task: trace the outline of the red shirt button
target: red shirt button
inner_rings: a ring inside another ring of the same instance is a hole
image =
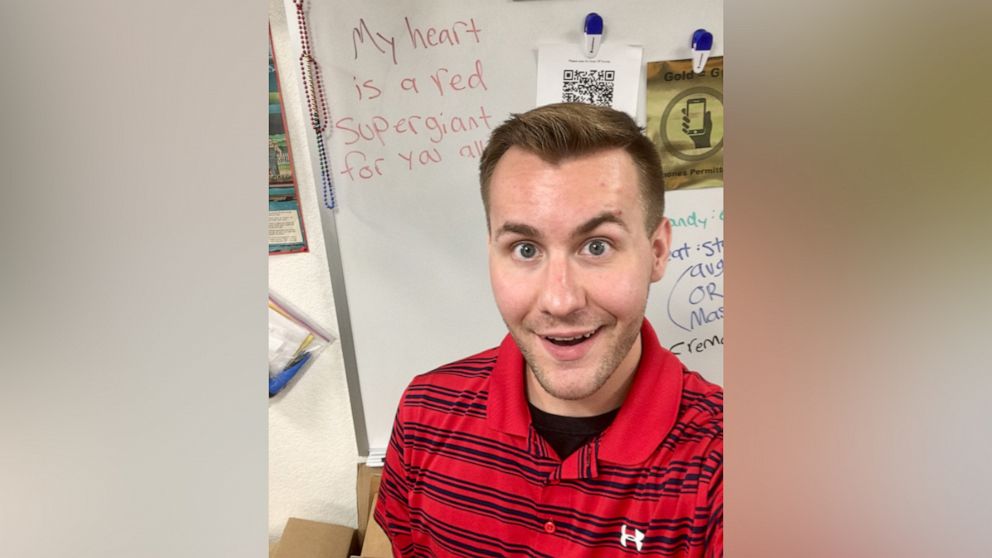
[[[554,533],[556,529],[555,525],[552,521],[548,520],[544,525],[544,530],[548,533]]]

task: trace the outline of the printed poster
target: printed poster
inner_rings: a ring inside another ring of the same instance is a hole
[[[658,146],[662,161],[666,190],[723,187],[723,145],[724,133],[723,76],[723,57],[711,57],[700,75],[692,72],[692,60],[656,61],[647,63],[646,120],[646,134]]]
[[[268,140],[269,180],[269,254],[301,252],[307,251],[307,246],[298,199],[298,192],[292,166],[289,141],[286,133],[278,74],[273,55],[270,36],[268,69],[269,81],[269,136]]]

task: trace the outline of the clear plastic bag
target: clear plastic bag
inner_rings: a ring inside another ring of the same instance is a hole
[[[286,387],[291,380],[306,369],[326,346],[336,339],[325,330],[314,324],[312,320],[300,311],[270,291],[268,303],[269,313],[269,397],[274,396]]]

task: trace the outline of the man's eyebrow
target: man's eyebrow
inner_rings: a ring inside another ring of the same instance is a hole
[[[540,232],[532,226],[520,223],[510,222],[506,222],[497,230],[494,239],[498,239],[502,235],[506,233],[515,233],[521,236],[532,238],[537,238],[541,237]]]
[[[621,219],[619,215],[613,212],[605,211],[576,228],[572,236],[582,236],[593,231],[605,223],[613,223],[618,225],[625,230],[629,230],[625,222]]]

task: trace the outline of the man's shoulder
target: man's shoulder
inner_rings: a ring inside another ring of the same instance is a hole
[[[498,352],[498,347],[494,347],[464,358],[443,365],[414,377],[410,384],[411,387],[424,384],[471,383],[477,380],[487,380],[496,363]]]
[[[498,346],[444,365],[416,376],[412,379],[404,393],[400,406],[406,408],[428,406],[437,409],[453,410],[468,405],[479,413],[488,398],[489,379],[496,363],[498,352]]]
[[[714,426],[719,425],[722,435],[724,391],[722,387],[705,379],[700,373],[685,369],[683,373],[683,382],[682,399],[680,407],[680,421],[701,424],[707,423]]]
[[[654,455],[654,464],[667,463],[673,460],[705,464],[713,469],[722,461],[723,445],[723,390],[720,386],[708,381],[698,373],[682,368],[682,390],[676,420]]]
[[[465,420],[485,419],[488,403],[490,375],[496,364],[498,349],[493,348],[447,364],[414,377],[404,392],[400,402],[398,420],[403,423],[413,422],[454,429],[465,428]]]

